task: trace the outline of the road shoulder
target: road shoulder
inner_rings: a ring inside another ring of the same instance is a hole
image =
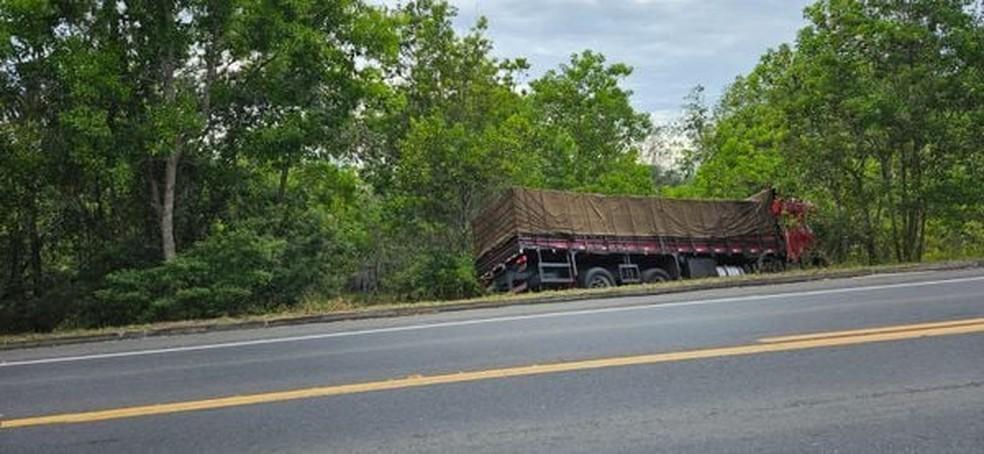
[[[0,351],[167,336],[197,334],[374,319],[530,305],[552,304],[590,300],[669,295],[699,291],[800,283],[824,280],[856,278],[910,273],[968,270],[984,268],[984,259],[923,264],[798,271],[776,274],[680,281],[651,285],[620,287],[609,289],[575,290],[516,295],[498,295],[470,300],[375,306],[355,310],[308,314],[277,314],[261,316],[176,322],[95,330],[13,336],[0,336]]]

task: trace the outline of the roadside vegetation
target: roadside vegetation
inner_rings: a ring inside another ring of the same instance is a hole
[[[755,70],[736,79],[715,106],[707,106],[699,86],[684,102],[685,116],[671,125],[653,125],[646,113],[635,110],[623,81],[633,70],[598,53],[573,49],[570,61],[543,74],[530,75],[525,60],[494,58],[484,18],[463,35],[452,27],[455,9],[438,0],[421,0],[388,9],[353,0],[96,1],[7,0],[0,2],[0,316],[0,333],[20,333],[295,311],[330,300],[341,307],[469,298],[482,294],[473,266],[470,220],[492,194],[510,185],[607,193],[742,198],[768,185],[817,205],[812,222],[821,239],[820,252],[835,263],[880,264],[984,256],[984,54],[984,20],[978,1],[821,1],[808,8],[797,41],[768,50]]]
[[[753,274],[720,278],[715,277],[670,281],[648,284],[601,288],[551,290],[533,293],[496,293],[456,300],[390,301],[359,297],[355,295],[327,298],[307,298],[295,304],[273,308],[261,313],[245,313],[216,317],[105,326],[99,328],[61,327],[53,331],[0,334],[0,350],[36,346],[49,346],[61,343],[82,343],[102,340],[205,332],[235,329],[244,329],[336,321],[391,317],[480,308],[493,308],[517,305],[545,304],[593,299],[663,295],[694,291],[795,283],[834,279],[860,278],[897,273],[920,273],[943,271],[968,270],[984,267],[984,259],[870,266],[838,265],[821,268],[793,268],[781,273]]]

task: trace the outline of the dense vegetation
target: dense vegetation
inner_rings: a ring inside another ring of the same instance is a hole
[[[735,80],[711,114],[701,101],[699,90],[691,95],[683,126],[695,145],[685,153],[684,169],[694,173],[691,183],[668,191],[674,195],[741,196],[767,183],[817,203],[820,215],[814,220],[826,253],[836,261],[903,262],[957,255],[984,256],[984,168],[984,23],[980,1],[823,0],[806,9],[807,26],[800,31],[794,45],[783,45],[766,53],[752,72]]]
[[[984,173],[984,26],[971,1],[821,1],[809,9],[797,42],[768,52],[753,72],[736,80],[713,110],[704,106],[699,91],[687,100],[687,112],[673,136],[687,139],[680,171],[641,163],[664,143],[646,114],[635,110],[622,83],[632,69],[589,51],[573,54],[569,62],[530,80],[525,60],[493,58],[484,19],[464,36],[453,29],[454,9],[437,0],[420,0],[390,10],[354,0],[158,0],[106,1],[0,0],[0,333],[253,313],[356,292],[373,301],[463,297],[481,293],[472,265],[470,220],[494,192],[510,184],[611,193],[743,197],[769,184],[815,202],[825,251],[836,260],[911,261],[930,255],[984,253],[984,187],[976,182]]]

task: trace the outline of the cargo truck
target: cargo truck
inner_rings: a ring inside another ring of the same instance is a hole
[[[713,276],[728,276],[785,269],[787,262],[800,260],[815,239],[805,219],[812,208],[809,204],[792,199],[780,199],[770,188],[743,200],[691,200],[654,197],[614,196],[515,187],[504,191],[473,220],[472,226],[476,241],[476,269],[489,290],[515,292],[579,286],[590,288]]]

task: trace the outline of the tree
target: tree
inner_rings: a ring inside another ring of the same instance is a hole
[[[980,206],[981,195],[963,176],[978,161],[984,135],[979,121],[982,91],[981,62],[984,27],[968,1],[884,1],[832,0],[818,2],[805,10],[809,25],[799,33],[795,47],[784,46],[767,54],[751,74],[732,84],[716,111],[703,162],[690,189],[702,195],[732,195],[760,184],[774,184],[816,201],[824,214],[819,220],[830,251],[838,258],[850,257],[859,246],[869,263],[891,258],[898,261],[920,260],[925,251],[927,227],[939,219],[955,216],[968,206]]]
[[[44,300],[52,291],[47,270],[84,269],[93,263],[92,245],[104,246],[109,238],[125,229],[118,221],[121,212],[114,203],[120,199],[127,170],[124,153],[115,148],[106,126],[117,118],[112,109],[115,101],[125,96],[114,74],[111,53],[92,51],[93,34],[102,19],[102,11],[93,4],[38,1],[10,1],[0,7],[0,133],[2,137],[0,175],[4,189],[0,202],[4,215],[0,231],[6,275],[0,291],[0,318],[7,309],[24,317],[17,322],[33,324],[32,328],[49,324],[59,309],[44,306],[49,303],[63,305],[56,296]]]
[[[649,170],[640,161],[640,144],[650,133],[652,125],[647,114],[635,111],[629,100],[632,93],[619,85],[633,71],[628,65],[620,64],[606,65],[602,55],[588,50],[571,56],[571,60],[530,83],[531,91],[529,97],[536,126],[548,138],[539,140],[544,162],[545,185],[552,188],[617,193],[647,193],[652,191]]]
[[[927,218],[952,201],[937,196],[957,189],[950,175],[953,167],[981,149],[982,128],[967,123],[980,104],[979,70],[970,64],[981,57],[981,23],[970,14],[971,1],[920,1],[900,2],[878,1],[819,2],[806,11],[812,24],[801,32],[791,88],[797,89],[791,117],[793,137],[802,138],[794,149],[806,152],[823,146],[826,158],[814,168],[833,165],[842,168],[860,203],[867,238],[872,238],[883,219],[888,225],[889,249],[899,261],[920,260],[923,252]]]
[[[692,178],[696,170],[707,157],[709,147],[707,143],[709,132],[711,128],[711,113],[704,94],[705,88],[701,85],[697,85],[684,97],[683,112],[675,132],[680,135],[685,141],[678,164],[685,178]]]
[[[353,149],[345,143],[345,135],[354,115],[381,81],[374,62],[396,52],[396,37],[389,28],[390,20],[380,11],[355,1],[308,1],[283,4],[276,2],[255,2],[244,15],[237,52],[244,57],[223,98],[228,104],[223,115],[228,125],[226,132],[239,142],[235,146],[261,162],[271,165],[279,172],[278,201],[283,202],[290,169],[306,159],[346,159]],[[358,59],[366,62],[361,68]]]
[[[0,223],[0,258],[5,266],[0,285],[0,318],[5,329],[50,329],[85,303],[107,274],[122,268],[145,268],[162,259],[173,261],[182,246],[205,240],[214,224],[263,210],[266,172],[273,166],[280,176],[279,199],[283,203],[287,170],[309,159],[342,159],[350,149],[343,135],[354,114],[381,82],[375,60],[395,51],[396,40],[385,12],[356,0],[281,2],[263,0],[221,1],[193,0],[146,2],[12,0],[0,3],[0,162],[0,180],[5,185],[0,204],[6,214]],[[23,320],[34,325],[7,324],[7,320]]]
[[[402,9],[404,46],[400,59],[390,71],[400,75],[391,96],[398,101],[384,106],[378,117],[367,116],[381,140],[367,157],[369,177],[377,190],[386,197],[393,217],[386,220],[397,253],[389,266],[406,283],[397,286],[416,296],[462,297],[472,295],[478,288],[470,263],[472,242],[471,221],[488,199],[504,187],[533,181],[538,170],[535,152],[517,144],[517,136],[525,130],[523,100],[515,89],[514,75],[526,67],[523,61],[500,60],[491,56],[491,43],[485,35],[487,23],[481,18],[467,35],[457,36],[450,23],[454,10],[443,2],[422,1],[409,3]],[[441,273],[416,266],[420,263],[455,267]],[[423,276],[448,281],[431,283],[420,287]],[[399,272],[407,269],[418,270],[409,274]]]
[[[791,49],[787,46],[768,52],[762,57],[758,66],[748,75],[739,77],[730,85],[715,108],[712,116],[701,100],[701,89],[688,94],[683,123],[691,146],[683,159],[685,168],[689,165],[696,165],[690,188],[692,195],[716,197],[743,198],[768,186],[774,186],[780,189],[799,189],[785,175],[782,149],[787,133],[783,113],[774,103],[772,99],[791,59]]]

